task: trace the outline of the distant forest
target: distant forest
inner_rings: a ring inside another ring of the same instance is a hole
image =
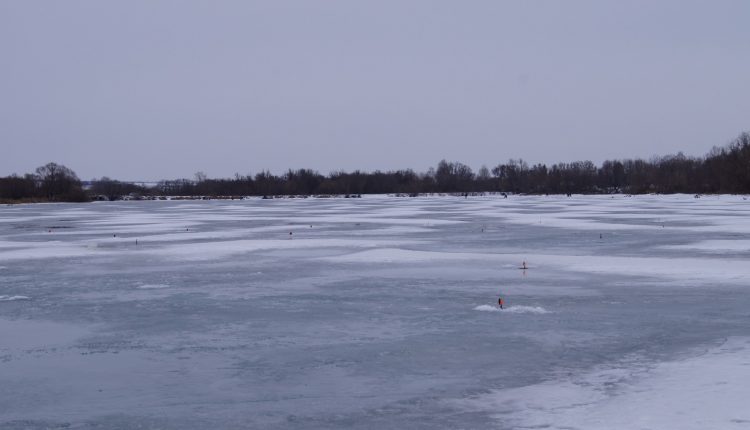
[[[193,179],[164,180],[153,186],[147,186],[115,180],[105,177],[83,183],[71,169],[51,162],[24,176],[13,175],[0,178],[0,201],[11,203],[57,201],[81,202],[95,200],[150,199],[172,196],[218,198],[240,198],[246,196],[327,196],[334,195],[355,196],[386,193],[413,196],[431,193],[449,193],[462,194],[497,192],[522,194],[701,193],[750,193],[750,133],[744,132],[725,147],[715,147],[704,157],[687,157],[681,153],[649,159],[608,160],[597,166],[590,161],[530,165],[521,159],[509,161],[489,168],[483,166],[476,173],[468,166],[459,162],[440,161],[436,167],[422,173],[411,170],[360,172],[333,172],[326,176],[309,169],[290,170],[278,177],[267,171],[245,176],[237,174],[232,178],[211,179],[198,172]]]

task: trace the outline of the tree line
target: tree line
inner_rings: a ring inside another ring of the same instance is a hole
[[[280,176],[264,170],[254,175],[236,175],[232,178],[212,179],[200,172],[192,179],[163,180],[152,187],[114,180],[106,177],[90,181],[86,187],[71,169],[51,162],[24,176],[13,175],[0,178],[0,201],[87,201],[93,199],[116,200],[126,197],[151,198],[162,196],[218,196],[351,195],[393,193],[413,196],[426,193],[459,193],[498,192],[536,194],[609,193],[750,193],[750,133],[744,132],[725,147],[715,147],[703,157],[688,157],[681,153],[649,159],[606,160],[599,167],[590,161],[530,165],[522,159],[513,159],[490,168],[483,166],[476,172],[465,164],[443,160],[426,172],[418,173],[410,169],[384,172],[338,171],[325,175],[310,169],[289,170]]]

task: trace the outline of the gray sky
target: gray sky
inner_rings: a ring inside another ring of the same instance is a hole
[[[475,169],[520,157],[532,163],[638,157],[679,152],[702,156],[714,145],[723,145],[750,125],[750,1],[506,1],[328,0],[282,1],[50,1],[0,0],[0,175],[29,172],[50,160],[65,164],[85,179],[106,175],[124,180],[190,177],[199,169],[214,177],[307,167],[321,171],[413,168],[422,172],[443,158],[466,163]]]

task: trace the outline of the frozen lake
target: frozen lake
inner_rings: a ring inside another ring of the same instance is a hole
[[[0,429],[96,428],[119,429],[371,428],[750,429],[750,203],[741,196],[679,196],[448,197],[215,201],[19,205],[0,207]],[[495,306],[500,295],[507,303],[502,311]]]

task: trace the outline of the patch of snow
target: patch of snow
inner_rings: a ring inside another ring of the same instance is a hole
[[[498,306],[488,305],[479,305],[474,308],[474,310],[481,311],[495,312],[516,313],[524,313],[543,314],[550,313],[542,307],[527,306],[519,305],[506,307],[502,309]]]
[[[14,296],[6,295],[0,295],[0,301],[11,301],[26,300],[30,300],[30,297],[22,295],[12,295]]]
[[[747,428],[750,424],[750,411],[747,407],[747,388],[750,384],[750,338],[731,338],[722,345],[683,360],[654,363],[633,358],[611,368],[599,368],[578,377],[550,381],[534,385],[495,391],[481,396],[456,401],[460,408],[476,411],[488,411],[508,428],[533,428],[595,430],[666,429],[694,430]]]
[[[170,288],[170,285],[164,284],[143,284],[136,287],[138,289],[148,290],[149,289],[161,289]]]

